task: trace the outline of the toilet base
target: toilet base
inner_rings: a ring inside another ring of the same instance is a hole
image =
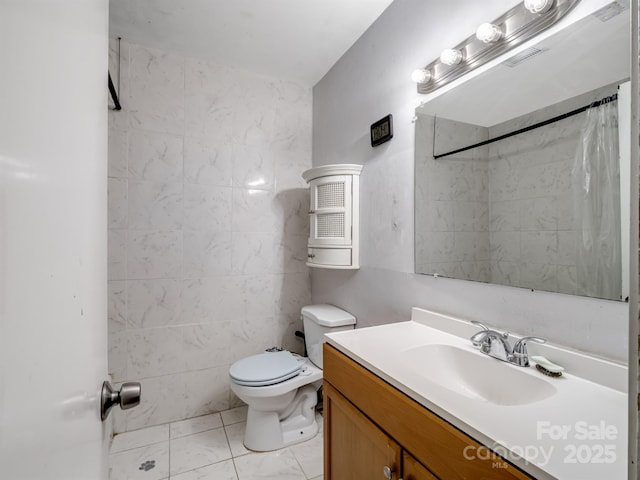
[[[298,389],[292,401],[281,412],[267,411],[261,411],[249,405],[248,409],[244,440],[245,448],[256,451],[272,451],[313,438],[318,433],[318,427],[315,417],[315,407],[317,403],[316,387],[307,385]]]

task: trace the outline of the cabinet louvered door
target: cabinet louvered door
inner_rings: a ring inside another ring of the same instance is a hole
[[[322,177],[310,182],[310,195],[311,201],[309,246],[343,246],[350,245],[352,240],[352,224],[351,213],[352,191],[352,177],[348,175],[338,175],[334,176]]]

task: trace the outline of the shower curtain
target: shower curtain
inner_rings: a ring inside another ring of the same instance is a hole
[[[572,175],[574,190],[575,223],[577,242],[577,294],[616,300],[621,299],[621,241],[620,218],[620,174],[617,101],[608,101],[587,111],[576,153]]]

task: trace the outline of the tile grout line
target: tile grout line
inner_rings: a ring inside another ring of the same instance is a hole
[[[171,431],[171,423],[169,423],[168,428],[168,476],[168,480],[171,480],[172,475],[171,474],[171,446],[172,442]]]
[[[222,426],[225,435],[231,456],[231,459],[234,470],[235,471],[236,479],[239,480],[239,476],[237,467],[235,463],[235,457],[232,450],[231,445],[229,438],[229,434],[227,433],[226,424],[225,426],[223,421],[223,428]]]
[[[299,467],[305,478],[305,479],[309,480],[309,478],[306,473],[300,462],[297,457],[294,451],[289,447],[287,447],[291,453],[294,459]]]
[[[212,431],[214,430],[223,429],[225,434],[225,438],[227,438],[227,444],[229,447],[229,452],[232,454],[229,441],[227,437],[226,432],[222,424],[221,426],[210,428],[200,431],[193,433],[185,434],[174,438],[170,438],[170,445],[172,440],[179,440],[190,436]],[[187,470],[186,471],[177,473],[174,477],[189,472],[224,462],[228,460],[232,459],[232,457],[220,460]],[[170,467],[170,456],[169,458],[169,469]],[[169,447],[169,454],[170,452],[170,446]],[[169,476],[169,480],[172,478]],[[192,418],[197,418],[196,416]],[[175,421],[171,423],[176,423]]]

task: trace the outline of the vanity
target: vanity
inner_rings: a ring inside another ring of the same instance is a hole
[[[625,366],[552,345],[530,345],[531,354],[541,354],[566,367],[565,374],[557,378],[547,377],[533,367],[520,367],[483,355],[468,339],[478,332],[478,327],[464,320],[414,307],[411,321],[330,334],[324,347],[325,476],[327,480],[358,479],[430,480],[437,479],[611,479],[626,478],[627,370]]]

